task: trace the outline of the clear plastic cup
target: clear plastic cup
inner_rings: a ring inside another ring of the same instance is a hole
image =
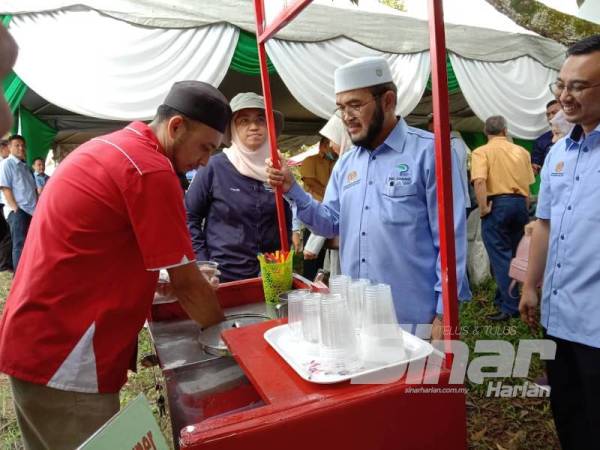
[[[318,345],[320,336],[320,303],[322,295],[317,293],[311,293],[302,300],[302,333],[304,341],[310,344]]]
[[[303,301],[309,294],[309,290],[296,290],[288,292],[287,301],[288,325],[290,329],[292,337],[297,340],[301,340],[303,336],[302,322],[303,312]]]
[[[219,285],[219,277],[220,273],[218,270],[218,263],[214,261],[197,261],[196,263],[198,268],[207,281],[210,283],[213,288],[217,288]]]
[[[347,303],[340,294],[329,294],[323,296],[321,302],[320,331],[320,340],[319,351],[320,359],[325,370],[338,373],[342,372],[350,372],[356,369],[360,366],[359,348],[358,344],[352,323]]]
[[[386,284],[369,285],[365,289],[363,319],[361,333],[361,342],[362,358],[367,362],[374,362],[378,364],[389,363],[400,360],[405,356],[403,341],[403,332],[398,323],[390,287]]]
[[[352,280],[350,276],[344,275],[335,275],[330,278],[329,283],[329,288],[330,294],[339,294],[345,302],[348,298],[348,287]]]
[[[365,279],[360,279],[351,282],[348,287],[348,305],[354,329],[357,334],[359,333],[362,327],[364,303],[364,297],[366,286],[369,286],[369,281]]]

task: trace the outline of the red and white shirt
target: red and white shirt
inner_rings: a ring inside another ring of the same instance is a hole
[[[0,371],[26,381],[68,391],[103,393],[117,392],[126,380],[126,373],[134,351],[138,333],[148,315],[157,281],[159,269],[177,266],[195,260],[186,224],[182,189],[172,166],[151,129],[142,122],[134,122],[122,130],[92,140],[78,148],[61,163],[41,197],[31,224],[21,259],[0,324]]]

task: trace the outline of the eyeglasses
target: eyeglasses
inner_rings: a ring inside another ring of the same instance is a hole
[[[561,96],[564,90],[566,89],[567,93],[575,97],[581,96],[582,92],[588,89],[600,86],[600,83],[592,85],[586,85],[578,82],[568,85],[565,84],[561,81],[558,80],[549,84],[550,92],[557,98]]]
[[[381,95],[374,95],[372,99],[368,101],[361,104],[347,105],[343,105],[336,108],[334,112],[338,117],[343,119],[344,116],[353,117],[357,117],[360,113],[363,107],[377,100]]]

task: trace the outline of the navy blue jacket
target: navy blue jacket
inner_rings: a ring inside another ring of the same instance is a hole
[[[223,152],[210,158],[208,166],[199,168],[186,194],[185,200],[188,226],[190,232],[195,253],[198,260],[210,260],[218,262],[221,273],[220,280],[224,282],[256,277],[259,273],[258,253],[271,252],[280,248],[279,236],[274,193],[269,186],[260,181],[241,175],[230,162]],[[288,234],[291,238],[292,213],[288,203],[284,201]]]
[[[544,166],[543,165],[545,158],[553,144],[552,143],[552,131],[548,131],[540,136],[535,140],[533,149],[531,155],[531,160],[532,164],[536,164],[540,166]]]

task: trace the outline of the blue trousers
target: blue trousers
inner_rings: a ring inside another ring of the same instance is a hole
[[[517,247],[524,233],[524,227],[529,221],[525,197],[500,196],[492,199],[492,211],[482,219],[482,238],[488,254],[493,275],[497,285],[495,304],[500,311],[512,315],[518,313],[519,294],[517,288],[510,289],[511,280],[508,275],[511,260],[515,255]]]
[[[18,263],[22,253],[27,233],[31,222],[32,216],[20,209],[19,208],[16,213],[12,211],[8,216],[7,220],[9,224],[12,242],[12,259],[14,271],[16,274]]]

